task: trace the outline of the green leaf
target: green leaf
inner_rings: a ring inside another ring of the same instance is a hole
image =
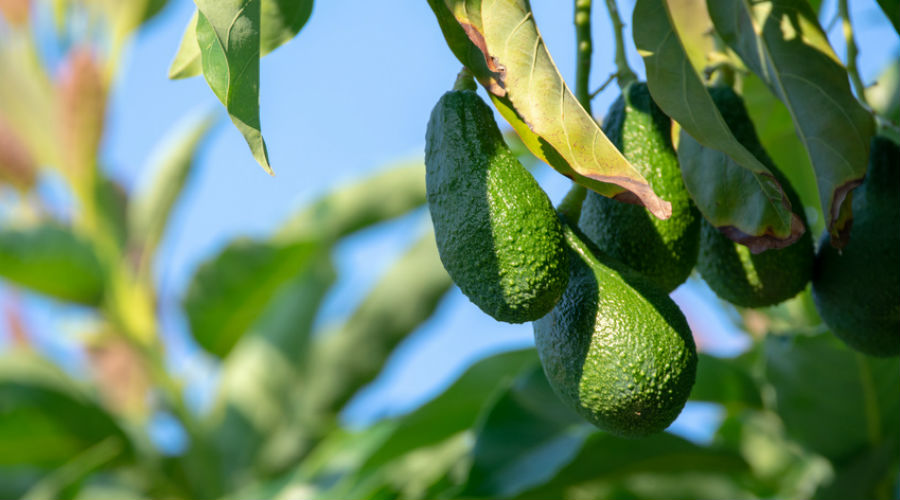
[[[710,15],[717,31],[729,46],[739,54],[747,66],[768,85],[790,111],[797,134],[803,143],[815,171],[822,208],[833,245],[842,247],[849,237],[851,214],[850,191],[862,183],[868,161],[869,144],[875,131],[874,119],[853,96],[846,71],[829,44],[826,35],[818,23],[816,14],[805,0],[770,0],[751,3],[747,0],[708,1]]]
[[[269,161],[266,146],[260,130],[259,101],[260,11],[260,0],[195,0],[199,11],[196,26],[196,37],[200,50],[203,73],[208,85],[226,108],[233,122],[244,137],[256,160],[268,174],[273,174]]]
[[[630,440],[599,432],[589,437],[577,455],[549,481],[516,497],[521,499],[619,498],[641,498],[640,491],[657,487],[656,491],[645,493],[648,497],[685,498],[716,498],[725,489],[724,498],[745,497],[732,483],[748,470],[746,462],[735,452],[709,447],[702,447],[670,434],[662,433],[638,440]]]
[[[60,299],[90,305],[98,305],[103,297],[104,285],[104,272],[92,246],[66,228],[49,223],[38,226],[19,229],[8,228],[0,230],[0,277],[35,291]]]
[[[645,63],[648,86],[656,103],[699,143],[709,148],[724,152],[732,161],[734,168],[726,175],[718,168],[706,165],[701,168],[681,165],[686,187],[705,218],[718,228],[726,229],[730,238],[760,249],[789,244],[802,234],[802,223],[791,215],[789,202],[780,186],[767,167],[736,139],[713,102],[703,77],[708,53],[714,48],[708,33],[710,26],[709,18],[703,3],[684,0],[638,0],[633,13],[634,41]],[[723,200],[743,200],[739,203],[719,204]]]
[[[755,127],[758,137],[764,148],[798,194],[804,205],[821,213],[818,201],[818,191],[815,175],[801,141],[795,132],[790,113],[781,101],[774,96],[760,79],[751,73],[743,75],[741,93],[748,112]],[[817,216],[814,223],[809,216],[812,234],[820,234],[824,227],[823,217]],[[800,207],[792,207],[799,211]]]
[[[578,453],[586,437],[597,430],[573,411],[562,404],[547,381],[538,363],[532,369],[524,371],[500,396],[486,412],[477,431],[472,464],[466,484],[461,493],[463,497],[507,498],[549,480]]]
[[[376,284],[346,322],[335,331],[326,334],[314,345],[306,371],[307,386],[304,409],[311,422],[326,420],[333,415],[362,387],[375,378],[395,347],[433,314],[438,304],[453,283],[440,262],[433,234],[430,230],[416,242],[392,266]]]
[[[181,195],[199,148],[215,122],[213,114],[195,114],[187,117],[169,132],[164,140],[156,146],[145,168],[147,180],[138,182],[139,190],[135,195],[128,214],[128,226],[133,239],[138,239],[131,244],[141,248],[142,253],[152,254],[163,237],[172,209]]]
[[[224,249],[215,257],[200,266],[196,272],[189,287],[183,303],[192,334],[201,347],[219,357],[225,357],[239,340],[257,320],[283,285],[295,278],[312,262],[318,262],[318,256],[322,250],[320,244],[314,241],[301,241],[287,245],[247,240],[236,240]]]
[[[170,66],[168,76],[171,79],[179,79],[192,77],[202,74],[202,69],[200,48],[197,42],[197,37],[196,33],[199,11],[195,10],[184,31],[181,42],[174,58]]]
[[[216,442],[220,457],[230,478],[242,477],[252,466],[258,470],[272,466],[271,459],[265,456],[266,448],[276,448],[280,459],[286,447],[300,442],[280,443],[280,434],[290,423],[296,401],[302,389],[300,370],[307,362],[307,350],[315,317],[322,300],[334,281],[335,272],[329,258],[324,256],[310,260],[300,274],[280,289],[254,324],[241,339],[224,363],[219,395],[214,415]],[[282,468],[285,464],[279,463],[275,468]]]
[[[264,56],[295,37],[306,23],[311,15],[314,0],[262,0],[261,6],[260,35],[260,55]],[[195,11],[187,26],[178,50],[169,70],[169,79],[176,79],[198,76],[201,72],[201,57],[196,35],[197,11]]]
[[[313,0],[263,0],[261,7],[262,11],[261,28],[261,54],[265,55],[294,38],[310,18],[313,6]]]
[[[281,229],[276,238],[282,241],[312,237],[327,241],[333,241],[370,226],[399,216],[423,205],[426,199],[424,166],[421,161],[381,170],[371,176],[333,190],[306,206],[298,213],[290,218]]]
[[[398,419],[398,425],[382,446],[365,461],[361,469],[365,471],[373,471],[413,450],[434,445],[474,426],[477,422],[481,411],[498,389],[506,385],[524,369],[535,365],[538,356],[532,348],[498,354],[482,360],[472,365],[445,391],[413,412]]]
[[[452,52],[468,67],[489,92],[496,107],[517,132],[529,150],[564,175],[603,195],[643,205],[657,217],[666,218],[671,215],[671,205],[657,196],[647,182],[610,142],[594,119],[578,102],[563,80],[538,32],[527,0],[511,0],[483,2],[476,0],[429,0]]]
[[[690,395],[690,400],[711,402],[721,404],[728,408],[762,408],[762,401],[759,387],[748,372],[737,360],[717,358],[700,352],[699,356],[696,380]]]
[[[877,2],[886,16],[889,20],[897,33],[900,34],[900,9],[897,4],[896,0],[877,0]]]
[[[896,358],[875,358],[862,355],[848,348],[830,334],[821,334],[812,337],[800,336],[783,337],[770,335],[765,341],[766,375],[774,387],[778,412],[791,436],[812,450],[833,459],[845,457],[867,447],[878,447],[888,436],[895,435],[900,416],[900,361]]]
[[[132,452],[130,441],[114,419],[63,372],[49,362],[40,358],[32,352],[8,352],[0,361],[0,440],[3,444],[3,451],[0,455],[0,466],[23,464],[45,467],[58,467],[103,442],[103,448],[113,447],[115,457],[128,458]]]

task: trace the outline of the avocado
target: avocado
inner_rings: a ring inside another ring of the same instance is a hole
[[[600,250],[648,277],[669,293],[686,280],[696,263],[699,244],[700,216],[685,187],[671,137],[671,121],[654,102],[645,83],[631,83],[612,105],[603,123],[603,130],[610,140],[648,181],[655,193],[672,204],[672,216],[666,220],[659,219],[640,206],[623,203],[589,192],[583,205],[579,225],[581,230]]]
[[[536,347],[548,380],[561,399],[593,424],[606,431],[623,437],[639,437],[662,431],[678,416],[690,394],[696,376],[697,352],[690,330],[684,316],[665,291],[631,269],[592,249],[573,230],[566,228],[569,246],[569,284],[558,304],[548,315],[533,323]]]
[[[755,255],[744,245],[732,241],[704,219],[701,225],[700,246],[697,267],[704,280],[719,297],[735,305],[754,308],[775,305],[794,296],[803,290],[811,278],[814,256],[811,234],[807,230],[795,243],[780,249],[769,249]],[[759,140],[741,97],[728,87],[714,87],[708,90],[727,124],[736,138],[769,169],[781,185],[791,204],[792,210],[806,227],[807,223],[800,198],[766,152]],[[686,133],[682,133],[680,141],[696,141]],[[705,147],[694,143],[692,149]]]
[[[538,319],[553,308],[566,286],[568,267],[561,223],[547,195],[509,149],[503,139],[490,108],[471,90],[454,90],[443,95],[433,110],[427,127],[426,142],[426,193],[441,261],[453,280],[467,297],[487,314],[500,321],[519,323]]]
[[[831,246],[827,233],[823,236],[816,260],[812,288],[814,302],[822,318],[835,334],[854,349],[875,356],[900,356],[900,147],[889,139],[877,135],[872,141],[867,175],[862,185],[853,192],[852,208],[854,216],[848,244],[840,252]]]

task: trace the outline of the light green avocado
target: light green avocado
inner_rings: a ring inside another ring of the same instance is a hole
[[[454,90],[441,97],[431,114],[426,135],[426,180],[427,196],[440,257],[450,276],[468,298],[485,312],[500,321],[520,323],[540,318],[553,308],[566,286],[568,268],[561,223],[547,195],[507,147],[495,122],[491,109],[471,90]]]
[[[646,276],[669,293],[686,280],[696,263],[699,243],[700,216],[684,185],[671,137],[671,121],[654,102],[645,83],[631,83],[611,106],[603,124],[604,133],[647,180],[655,193],[672,204],[672,216],[666,220],[657,219],[641,206],[622,203],[589,191],[582,209],[579,225],[583,233],[602,251]]]
[[[822,318],[835,334],[850,346],[864,353],[877,356],[900,356],[900,148],[888,138],[875,137],[872,142],[867,175],[862,185],[853,192],[853,221],[848,244],[839,252],[830,245],[827,232],[824,236],[817,256],[812,287],[814,301]]]
[[[570,274],[568,287],[553,311],[533,324],[536,347],[548,380],[562,400],[599,428],[620,436],[639,437],[662,431],[678,416],[690,394],[696,376],[697,352],[688,324],[677,306],[664,291],[641,275],[599,253],[595,253],[571,230],[567,229],[567,240],[570,246]]]
[[[774,305],[791,298],[804,289],[811,278],[814,256],[812,239],[808,230],[794,243],[784,248],[767,250],[753,255],[746,246],[736,243],[724,235],[705,219],[701,224],[700,251],[696,265],[704,280],[719,297],[735,305],[754,308]],[[736,139],[768,167],[782,187],[792,206],[793,211],[808,228],[802,203],[784,175],[779,171],[760,143],[751,120],[741,98],[732,89],[725,87],[710,88],[710,93],[719,110]],[[705,148],[685,133],[681,133],[682,151],[686,142],[695,142],[690,149]]]

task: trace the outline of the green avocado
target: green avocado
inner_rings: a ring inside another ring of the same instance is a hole
[[[810,232],[806,231],[796,242],[784,248],[767,250],[753,255],[748,248],[729,239],[707,221],[701,222],[700,250],[696,266],[704,280],[719,297],[735,305],[754,308],[775,305],[794,296],[805,288],[812,275],[814,252]],[[760,143],[741,97],[728,87],[715,87],[710,89],[710,94],[734,136],[770,170],[782,187],[791,203],[793,212],[800,218],[804,225],[808,227],[802,203],[784,175],[777,168]],[[688,134],[682,133],[680,141],[695,141]]]
[[[671,121],[654,102],[645,83],[631,83],[611,106],[603,124],[604,133],[647,180],[655,193],[672,204],[672,216],[666,220],[657,219],[641,206],[626,204],[589,192],[583,205],[579,225],[583,233],[602,251],[646,276],[669,293],[686,280],[696,263],[699,243],[700,217],[684,185],[671,137]]]
[[[570,271],[568,287],[551,313],[533,323],[536,347],[548,380],[561,399],[593,424],[608,432],[625,437],[639,437],[662,431],[678,416],[690,394],[696,376],[697,352],[689,327],[681,311],[662,289],[628,267],[592,250],[571,230],[567,228],[567,240],[570,246]]]
[[[864,353],[876,356],[900,356],[900,147],[887,138],[875,137],[872,142],[867,175],[862,185],[853,192],[853,220],[848,244],[840,252],[830,245],[827,233],[823,237],[816,261],[812,287],[814,302],[822,318],[835,334],[850,346]]]
[[[426,191],[440,257],[450,276],[468,298],[486,313],[500,321],[520,323],[540,318],[553,308],[566,286],[568,267],[561,223],[547,195],[507,147],[495,122],[492,111],[472,90],[454,90],[443,95],[432,112],[426,133]]]

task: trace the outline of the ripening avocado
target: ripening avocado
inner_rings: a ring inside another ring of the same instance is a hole
[[[662,431],[678,416],[690,394],[696,376],[697,352],[690,330],[684,316],[666,292],[633,270],[591,249],[573,233],[568,233],[570,273],[568,286],[558,304],[548,315],[533,323],[536,347],[549,382],[561,399],[593,424],[608,432],[625,437],[639,437]]]
[[[767,250],[753,255],[748,248],[729,239],[704,219],[701,225],[700,250],[696,266],[704,280],[719,297],[735,305],[754,308],[774,305],[793,297],[805,288],[812,275],[814,252],[810,232],[806,231],[796,242],[784,248]],[[741,98],[732,89],[725,87],[710,88],[710,94],[734,136],[770,170],[782,187],[790,202],[794,213],[807,225],[802,203],[784,175],[777,168],[762,146]],[[687,134],[682,132],[680,141],[695,141]]]
[[[566,286],[568,269],[562,226],[547,195],[507,147],[497,126],[491,110],[472,90],[454,90],[443,95],[433,110],[427,127],[426,144],[426,191],[440,257],[450,276],[468,298],[485,312],[501,322],[520,323],[540,318],[553,308]]]
[[[672,216],[666,220],[657,219],[641,206],[622,203],[589,191],[583,206],[579,226],[583,233],[602,251],[646,276],[669,293],[686,280],[696,263],[699,243],[700,216],[685,187],[671,137],[671,121],[654,102],[645,83],[631,83],[610,108],[603,124],[603,130],[609,139],[647,180],[655,193],[672,204]]]
[[[853,220],[848,243],[840,252],[831,246],[827,233],[823,237],[816,261],[812,288],[814,301],[822,318],[835,334],[850,346],[864,353],[876,356],[900,356],[900,147],[889,139],[875,136],[871,144],[868,170],[864,183],[852,193]]]

